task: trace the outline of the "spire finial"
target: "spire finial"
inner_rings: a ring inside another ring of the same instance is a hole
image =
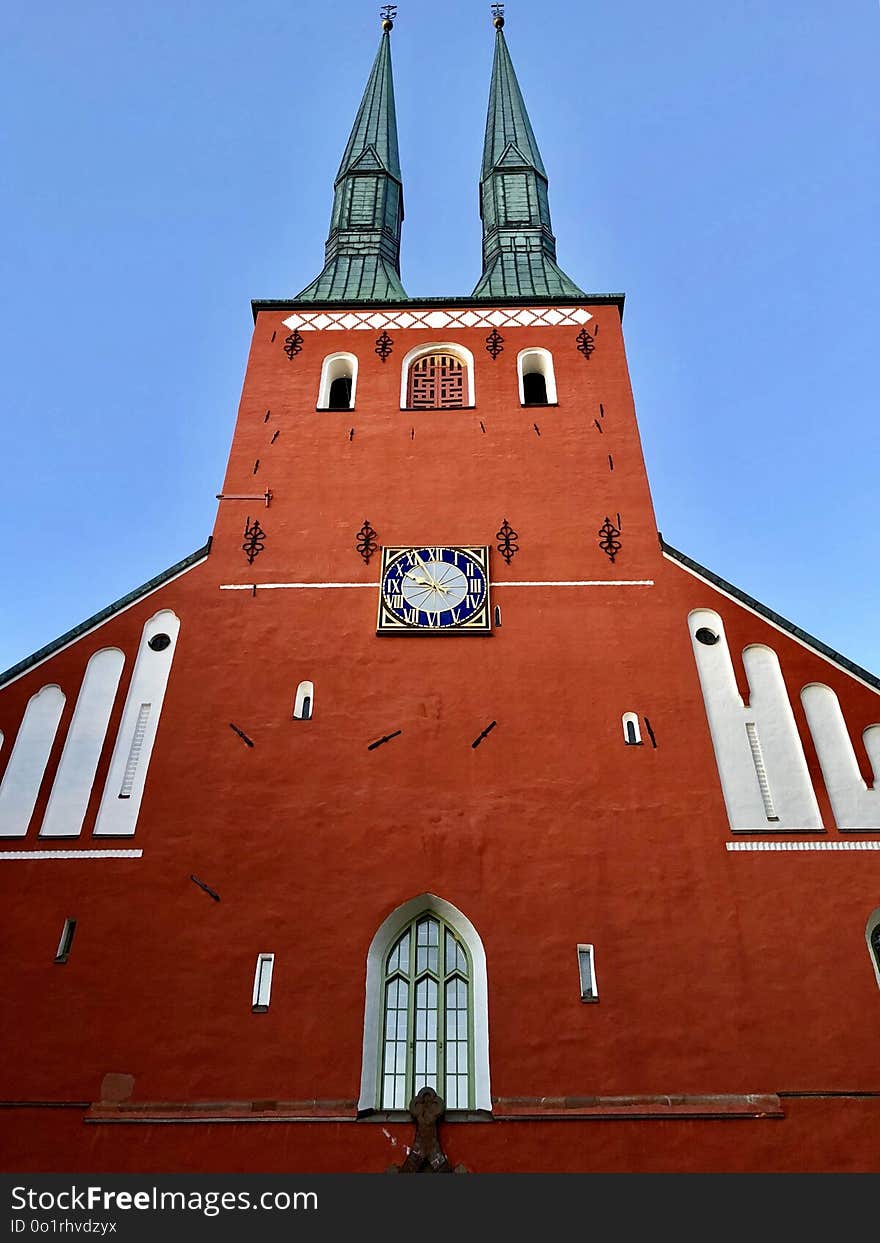
[[[501,30],[505,24],[504,13],[505,4],[501,3],[494,3],[490,5],[493,17],[493,25],[497,30]]]
[[[390,32],[393,28],[394,21],[397,13],[397,5],[387,4],[381,7],[380,14],[382,21],[382,28],[385,33]]]

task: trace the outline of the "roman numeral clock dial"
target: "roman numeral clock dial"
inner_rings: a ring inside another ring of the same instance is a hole
[[[427,546],[383,547],[382,556],[377,634],[438,633],[487,634],[491,632],[489,595],[488,546]]]

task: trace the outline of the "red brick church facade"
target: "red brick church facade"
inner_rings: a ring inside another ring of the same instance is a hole
[[[0,678],[0,870],[4,893],[4,1170],[380,1172],[403,1161],[414,1136],[408,1101],[426,1083],[447,1103],[439,1134],[450,1163],[474,1171],[867,1171],[880,1169],[880,790],[880,682],[659,538],[640,443],[621,329],[623,296],[584,294],[556,264],[543,168],[499,25],[481,186],[485,271],[472,296],[416,300],[403,293],[396,258],[402,212],[387,28],[337,180],[326,267],[297,299],[259,303],[225,482],[209,544]]]

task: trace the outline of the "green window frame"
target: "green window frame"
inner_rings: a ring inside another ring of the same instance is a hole
[[[385,958],[384,966],[379,1085],[380,1108],[388,1110],[405,1109],[421,1087],[430,1086],[442,1097],[448,1110],[474,1108],[473,966],[466,945],[454,928],[432,911],[425,911],[412,920],[398,935]]]

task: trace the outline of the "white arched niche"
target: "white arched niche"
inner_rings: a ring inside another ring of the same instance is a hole
[[[152,751],[156,736],[180,627],[179,618],[170,610],[160,610],[145,623],[117,734],[93,836],[132,836],[135,832]]]
[[[330,410],[351,409],[355,408],[358,365],[357,356],[346,352],[337,352],[323,358],[317,406],[319,410]],[[331,404],[330,400],[334,382],[350,380],[350,391],[347,406],[340,404]]]
[[[542,347],[532,347],[520,351],[517,357],[517,367],[519,395],[521,405],[557,405],[557,395],[552,355],[548,350]],[[543,377],[546,393],[546,401],[526,401],[525,376],[538,375]]]
[[[124,653],[116,648],[104,648],[93,654],[87,665],[40,831],[40,837],[77,837],[81,832],[124,664]]]
[[[58,685],[50,684],[42,688],[29,699],[0,787],[0,837],[24,837],[27,833],[66,701],[65,696]]]

